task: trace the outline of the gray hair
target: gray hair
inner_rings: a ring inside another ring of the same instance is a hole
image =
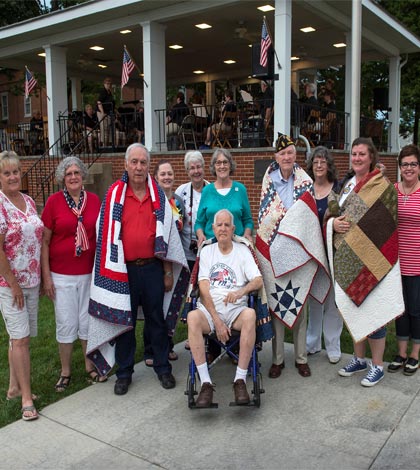
[[[217,217],[223,213],[224,213],[228,214],[231,220],[231,223],[233,227],[234,225],[234,217],[232,213],[227,209],[221,209],[214,215],[213,224],[214,225],[216,225],[216,221]]]
[[[149,151],[143,144],[139,143],[134,143],[127,147],[125,155],[125,161],[128,162],[129,156],[131,151],[135,148],[140,148],[144,150],[145,151],[148,164],[150,164],[150,153]]]
[[[213,176],[216,176],[215,165],[215,163],[219,154],[220,154],[224,155],[229,162],[230,166],[230,175],[234,175],[233,174],[236,168],[236,163],[233,159],[231,154],[228,149],[222,148],[216,148],[212,156],[210,164],[210,171]]]
[[[305,84],[305,87],[309,88],[310,91],[314,94],[316,93],[317,89],[315,84],[310,82],[309,82]]]
[[[187,172],[189,171],[189,168],[190,164],[194,162],[199,163],[204,167],[205,164],[203,156],[201,152],[197,150],[191,150],[186,153],[184,159],[184,165]]]
[[[61,161],[57,167],[55,175],[58,184],[63,185],[64,183],[65,173],[70,166],[75,165],[80,169],[83,181],[85,180],[88,174],[88,170],[86,166],[78,157],[74,156],[68,156]]]
[[[9,165],[12,166],[16,165],[20,171],[21,167],[20,162],[18,155],[13,151],[7,151],[7,150],[0,153],[0,171],[2,172],[5,166]]]

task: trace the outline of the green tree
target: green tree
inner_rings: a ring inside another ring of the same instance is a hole
[[[402,69],[401,78],[401,134],[406,136],[413,132],[413,142],[417,145],[419,141],[420,101],[420,53],[410,54],[407,58],[407,62]],[[409,29],[418,36],[420,36],[420,0],[380,0],[380,4],[392,15],[400,21]]]
[[[6,26],[15,23],[41,15],[44,11],[39,0],[0,0],[0,27]]]

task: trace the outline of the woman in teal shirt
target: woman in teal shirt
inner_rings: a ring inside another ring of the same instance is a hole
[[[195,225],[195,229],[197,236],[198,245],[200,246],[204,240],[214,237],[212,226],[215,214],[221,209],[227,209],[234,215],[235,233],[237,235],[247,237],[252,243],[252,237],[253,223],[250,206],[246,189],[243,184],[231,179],[235,169],[236,165],[229,151],[222,148],[217,148],[213,154],[210,165],[210,171],[216,178],[215,182],[207,185],[203,189]]]

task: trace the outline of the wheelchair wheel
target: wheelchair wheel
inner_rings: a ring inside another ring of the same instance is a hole
[[[252,392],[254,396],[253,400],[256,407],[260,407],[261,401],[260,394],[264,392],[265,391],[261,388],[262,382],[262,378],[261,373],[257,373],[256,375],[256,379],[253,383],[253,390]]]
[[[189,373],[187,381],[187,389],[185,393],[188,397],[188,407],[190,408],[194,408],[195,406],[195,395],[197,395],[196,386],[196,380],[193,381],[191,376]]]

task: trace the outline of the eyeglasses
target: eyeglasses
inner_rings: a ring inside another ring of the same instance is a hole
[[[413,168],[413,169],[418,167],[419,165],[419,163],[417,162],[403,162],[405,163],[401,163],[400,167],[406,169],[410,167]]]
[[[229,162],[228,160],[224,160],[222,161],[217,161],[215,162],[215,166],[219,167],[222,166],[229,166]]]
[[[77,177],[81,175],[81,172],[79,171],[75,171],[73,172],[69,172],[65,174],[65,177],[70,177],[74,176]]]
[[[325,160],[314,160],[313,162],[313,166],[323,166],[327,165],[327,161]]]

